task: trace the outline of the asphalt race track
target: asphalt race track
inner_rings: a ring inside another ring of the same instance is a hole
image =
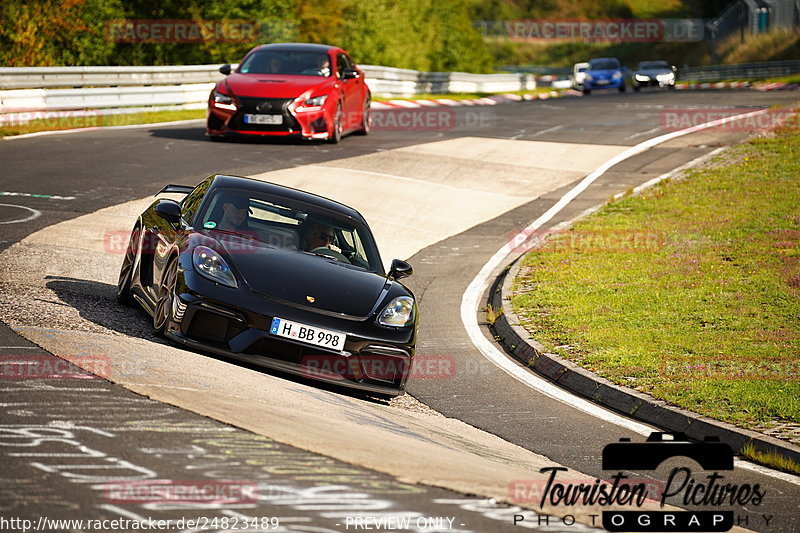
[[[413,531],[499,531],[526,527],[550,531],[588,531],[598,507],[544,507],[538,515],[552,515],[549,524],[533,513],[539,501],[506,505],[512,480],[542,480],[541,466],[567,466],[569,480],[609,477],[599,462],[602,447],[623,437],[642,439],[637,433],[541,394],[498,369],[473,346],[460,320],[459,307],[466,287],[497,249],[552,205],[581,178],[626,148],[664,133],[664,111],[696,107],[753,109],[798,101],[797,92],[673,91],[618,94],[456,109],[457,126],[443,131],[377,131],[368,137],[348,137],[339,145],[293,142],[244,141],[216,143],[205,140],[201,122],[118,129],[0,141],[4,172],[0,180],[0,319],[0,359],[50,358],[49,352],[76,362],[87,353],[108,363],[107,381],[76,370],[70,379],[3,380],[0,422],[2,464],[0,508],[4,517],[100,518],[277,517],[284,531],[356,531],[355,517],[410,518]],[[112,295],[121,257],[116,241],[165,183],[193,184],[216,172],[259,177],[333,197],[362,211],[374,230],[385,264],[396,256],[410,261],[416,273],[407,282],[418,298],[422,315],[418,355],[454,363],[450,370],[413,379],[407,397],[386,403],[165,344],[152,336],[146,314],[117,306]],[[570,219],[616,194],[746,137],[748,132],[720,128],[676,138],[614,166],[546,226]],[[232,480],[259,487],[259,498],[180,504],[127,501],[110,493],[109,482],[154,480]],[[800,528],[799,483],[738,466],[725,480],[766,488],[763,504],[736,509],[737,525],[759,531],[791,531]]]

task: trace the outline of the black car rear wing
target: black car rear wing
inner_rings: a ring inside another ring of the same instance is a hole
[[[155,196],[159,194],[166,193],[170,193],[189,194],[195,188],[194,186],[174,184],[169,184],[160,190]]]

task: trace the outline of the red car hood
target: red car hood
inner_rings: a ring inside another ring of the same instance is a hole
[[[233,73],[221,82],[227,88],[236,96],[253,97],[286,98],[298,98],[308,91],[324,93],[324,88],[334,83],[334,78],[328,77],[297,75],[242,74]]]

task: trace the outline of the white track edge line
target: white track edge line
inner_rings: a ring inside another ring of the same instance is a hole
[[[509,242],[497,251],[482,268],[467,288],[462,298],[460,313],[462,322],[474,346],[491,362],[517,380],[545,395],[593,416],[643,435],[649,435],[653,428],[645,424],[626,418],[598,405],[569,393],[518,365],[511,360],[484,336],[477,321],[478,303],[488,284],[491,274],[503,261],[514,248],[514,243]],[[551,219],[582,192],[593,182],[613,166],[644,151],[674,138],[724,124],[732,120],[750,117],[766,113],[767,109],[727,117],[656,137],[635,145],[610,159],[588,175],[547,211],[531,223],[522,233],[529,234],[538,229]],[[800,477],[775,471],[744,461],[736,460],[740,467],[795,484],[800,486]]]

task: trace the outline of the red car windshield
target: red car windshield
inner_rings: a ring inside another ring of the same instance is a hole
[[[315,52],[273,51],[256,51],[245,58],[237,72],[244,74],[304,75],[311,76],[331,76],[329,56],[325,53]]]

